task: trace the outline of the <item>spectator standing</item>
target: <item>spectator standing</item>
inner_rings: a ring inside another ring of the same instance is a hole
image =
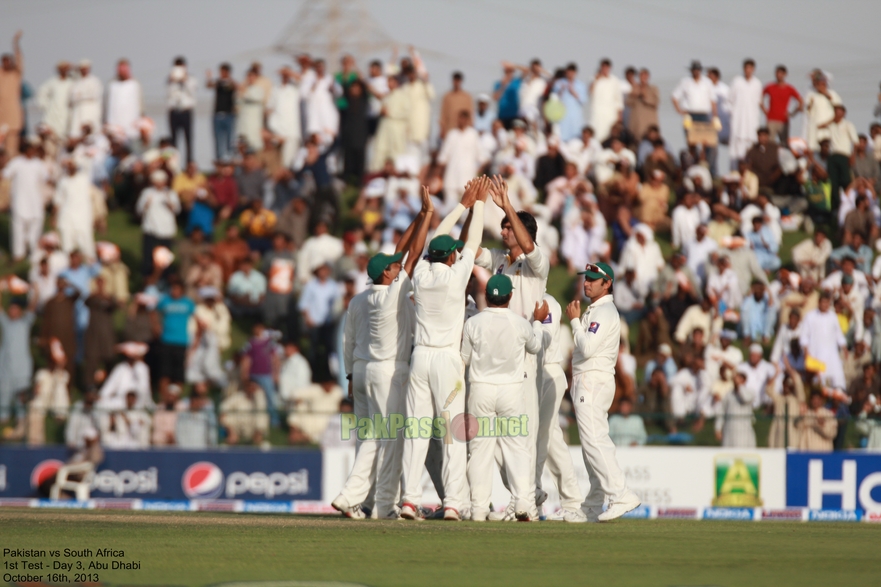
[[[734,388],[721,399],[715,423],[715,429],[716,439],[721,442],[723,447],[734,448],[756,448],[755,431],[753,425],[753,414],[752,407],[756,391],[748,386],[746,376],[740,372],[735,372],[734,379]]]
[[[458,127],[459,115],[464,110],[470,114],[469,119],[473,119],[474,106],[474,102],[471,94],[461,88],[464,77],[461,72],[457,71],[452,74],[452,89],[444,95],[441,106],[439,119],[440,137],[442,141],[445,138],[448,132],[454,128]]]
[[[252,330],[252,335],[241,351],[242,359],[240,368],[243,385],[249,380],[256,382],[266,395],[266,405],[270,411],[270,420],[273,427],[279,425],[279,413],[282,407],[277,390],[280,367],[280,350],[276,341],[275,334],[267,329],[262,323],[256,323]]]
[[[643,67],[639,72],[639,82],[634,86],[624,102],[629,110],[628,128],[637,140],[642,140],[650,128],[658,125],[658,108],[660,101],[658,86],[650,84],[650,71]]]
[[[559,139],[565,143],[582,135],[583,120],[583,108],[587,98],[587,89],[584,83],[576,78],[578,71],[576,63],[570,63],[565,70],[564,76],[556,81],[552,87],[552,93],[558,96],[565,108],[565,115],[559,123]]]
[[[105,279],[99,275],[94,280],[94,292],[85,299],[85,305],[89,311],[88,326],[85,330],[84,339],[84,357],[82,378],[87,389],[94,385],[96,371],[100,366],[103,370],[115,357],[116,335],[113,321],[117,303],[107,292]]]
[[[161,320],[162,330],[160,337],[159,365],[160,391],[164,391],[170,383],[184,384],[185,379],[186,356],[190,343],[190,338],[188,330],[188,322],[195,310],[195,303],[189,298],[184,295],[183,284],[178,280],[173,280],[170,286],[169,294],[162,297],[156,306],[156,312]]]
[[[248,149],[255,151],[260,151],[264,148],[263,137],[263,131],[265,120],[265,102],[268,97],[263,86],[258,82],[259,74],[254,68],[248,70],[244,84],[239,90],[236,100],[236,135],[238,140],[242,140]]]
[[[165,247],[170,249],[177,234],[177,224],[176,217],[181,211],[180,201],[177,194],[168,188],[168,176],[165,171],[158,169],[150,174],[150,186],[141,193],[136,204],[136,212],[140,217],[143,234],[142,241],[142,273],[146,276],[151,275],[154,270],[153,250],[158,247]]]
[[[828,79],[822,71],[814,70],[811,75],[813,89],[806,95],[804,103],[807,117],[806,126],[806,138],[809,150],[815,152],[820,151],[820,141],[830,138],[829,130],[825,127],[834,119],[834,105],[843,103],[838,93],[828,87]]]
[[[437,158],[439,164],[443,165],[444,171],[444,209],[450,210],[458,203],[464,192],[464,185],[476,176],[479,169],[485,158],[480,143],[480,138],[477,132],[471,125],[471,114],[466,110],[461,110],[458,114],[455,128],[449,129],[446,134]]]
[[[34,311],[38,297],[34,291],[27,307],[24,300],[17,298],[11,303],[7,313],[0,304],[0,332],[2,339],[0,346],[0,424],[6,424],[9,420],[13,401],[18,394],[30,388],[33,374],[33,360],[30,347],[31,330],[36,319]]]
[[[736,168],[736,162],[745,157],[747,152],[756,139],[756,133],[760,124],[760,111],[762,104],[763,88],[761,82],[754,76],[755,62],[751,59],[746,59],[743,63],[743,75],[735,77],[730,87],[729,99],[731,106],[731,134],[729,142],[729,154],[732,161],[732,168]]]
[[[145,343],[128,341],[117,346],[118,352],[123,355],[124,360],[116,365],[110,373],[101,388],[96,407],[106,411],[123,409],[126,404],[126,395],[133,390],[137,392],[138,399],[137,406],[149,408],[154,408],[152,393],[150,371],[143,359],[150,347]]]
[[[612,126],[617,122],[621,121],[624,105],[621,80],[611,73],[613,63],[608,59],[603,59],[600,63],[597,73],[590,85],[589,90],[591,105],[591,125],[597,139],[601,143],[609,137]]]
[[[232,66],[227,63],[222,63],[219,68],[219,78],[213,79],[210,70],[206,73],[206,86],[215,92],[213,120],[213,128],[215,144],[215,156],[217,160],[223,160],[232,156],[234,151],[236,122],[236,99],[237,85],[231,76]]]
[[[281,155],[281,165],[286,168],[291,167],[302,142],[302,134],[300,110],[301,95],[297,86],[294,82],[294,72],[286,66],[279,71],[280,83],[273,88],[269,101],[268,128],[274,134],[282,138]]]
[[[762,109],[766,116],[767,124],[772,140],[784,145],[788,144],[789,134],[789,119],[796,114],[804,109],[804,103],[800,94],[794,87],[786,82],[787,68],[783,65],[778,65],[775,70],[776,81],[765,86],[762,98]],[[797,108],[790,113],[789,105],[794,98],[797,102]],[[764,101],[764,96],[768,96],[768,104],[766,108]]]
[[[45,219],[45,192],[50,176],[48,167],[38,156],[38,143],[28,140],[24,146],[24,154],[17,155],[10,160],[2,170],[2,177],[10,181],[10,249],[15,263],[24,259],[27,253],[36,254]],[[16,137],[15,149],[18,150],[18,141]]]
[[[514,120],[518,115],[519,111],[519,91],[522,80],[521,76],[517,75],[515,67],[511,64],[507,63],[503,63],[503,76],[501,80],[495,83],[493,90],[493,99],[497,104],[497,117],[508,131],[509,131]]]
[[[140,83],[132,77],[130,62],[126,59],[120,59],[117,64],[117,77],[108,83],[105,116],[106,123],[112,127],[116,127],[125,136],[127,141],[138,139],[140,133],[139,121],[143,113],[142,92]]]
[[[193,111],[196,105],[197,97],[197,80],[189,74],[186,67],[186,60],[182,57],[177,57],[171,70],[167,84],[167,101],[170,131],[172,143],[177,149],[179,135],[182,135],[186,144],[185,151],[187,165],[193,160],[192,138],[193,118]]]
[[[305,286],[299,299],[298,308],[302,315],[304,324],[310,341],[310,361],[313,373],[323,381],[330,377],[330,369],[328,361],[330,353],[334,352],[335,344],[334,308],[341,296],[338,285],[330,279],[332,269],[330,265],[326,263],[317,267],[314,271],[314,276]]]
[[[846,342],[838,319],[835,313],[831,308],[832,302],[831,295],[825,291],[820,297],[818,307],[805,315],[800,341],[806,355],[814,358],[825,364],[825,370],[823,374],[823,380],[835,387],[845,388],[846,385],[840,351],[846,348]]]
[[[55,211],[55,221],[61,240],[62,250],[67,254],[77,249],[89,258],[95,258],[96,254],[94,237],[95,227],[95,218],[92,200],[93,185],[88,173],[88,169],[80,169],[74,159],[67,157],[60,163],[66,174],[58,181],[52,200]]]
[[[70,116],[71,93],[73,82],[69,75],[70,71],[70,63],[66,61],[61,61],[56,65],[57,76],[51,78],[42,84],[37,93],[37,104],[43,114],[42,123],[52,131],[51,140],[56,148],[65,141],[68,135]]]
[[[827,131],[830,141],[830,154],[827,165],[827,171],[830,179],[832,210],[838,210],[841,202],[841,190],[847,189],[851,181],[851,161],[855,147],[859,142],[858,136],[853,123],[845,119],[846,110],[843,104],[839,102],[834,104],[832,120],[818,125],[818,129]]]
[[[101,123],[103,100],[103,85],[99,78],[91,72],[92,63],[87,59],[82,59],[78,64],[79,78],[73,81],[70,93],[70,130],[69,134],[71,138],[78,138],[84,135],[83,128],[87,124],[93,131],[101,128]]]
[[[370,137],[369,128],[369,97],[366,84],[362,80],[356,79],[345,90],[347,102],[346,116],[342,119],[340,127],[340,138],[343,151],[344,165],[343,176],[345,180],[355,185],[360,185],[366,169],[366,160],[367,144]]]
[[[24,111],[22,103],[23,57],[20,45],[22,31],[17,31],[13,39],[13,54],[2,54],[2,65],[0,65],[0,126],[6,126],[7,129],[3,146],[8,157],[15,157],[19,152],[19,139],[24,123]]]

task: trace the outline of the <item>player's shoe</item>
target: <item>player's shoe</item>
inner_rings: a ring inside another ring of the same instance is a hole
[[[594,523],[599,522],[598,516],[604,512],[601,506],[594,506],[586,508],[582,506],[580,511],[585,515],[586,521],[590,523]]]
[[[443,510],[443,519],[446,521],[460,521],[461,519],[459,513],[455,508],[449,507],[445,507]]]
[[[485,510],[472,510],[470,520],[476,522],[486,522],[488,518],[489,513]]]
[[[536,488],[535,495],[535,503],[537,507],[541,507],[543,503],[547,500],[549,494],[541,489]]]
[[[367,518],[377,519],[377,516],[374,515],[374,508],[372,508],[368,506],[363,506],[363,504],[362,503],[361,509],[364,514]]]
[[[441,505],[437,509],[433,510],[426,508],[421,508],[423,516],[426,519],[440,520],[444,518],[444,509]]]
[[[545,520],[552,521],[563,521],[571,523],[586,523],[588,520],[586,515],[580,510],[575,510],[561,509],[549,516]]]
[[[331,503],[332,507],[342,513],[346,517],[353,519],[364,519],[367,517],[361,508],[360,504],[353,506],[349,506],[348,502],[341,494]]]
[[[488,521],[514,521],[515,519],[514,503],[509,503],[508,507],[504,511],[500,512],[490,512],[488,515]]]
[[[395,506],[384,515],[385,516],[380,516],[380,519],[391,520],[400,520],[401,518],[399,510]]]
[[[639,499],[634,498],[627,501],[612,503],[606,511],[598,515],[598,521],[603,522],[614,520],[633,510],[641,505]]]
[[[408,520],[422,521],[425,519],[420,510],[417,506],[408,502],[403,502],[400,513],[401,518]]]

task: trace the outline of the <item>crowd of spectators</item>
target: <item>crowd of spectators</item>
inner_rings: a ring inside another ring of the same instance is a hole
[[[752,59],[727,85],[718,69],[694,63],[670,97],[661,96],[648,69],[628,67],[620,79],[607,58],[587,80],[574,62],[549,72],[538,58],[526,65],[504,62],[501,79],[487,93],[469,94],[464,74],[453,72],[449,90],[438,96],[424,62],[415,51],[390,62],[372,61],[364,72],[349,55],[336,66],[304,54],[271,81],[256,62],[238,77],[228,63],[198,81],[182,56],[174,59],[167,78],[168,136],[156,132],[163,124],[146,117],[133,65],[121,58],[112,80],[99,80],[88,61],[63,62],[35,94],[41,120],[30,130],[23,115],[24,62],[18,34],[0,69],[0,203],[11,237],[0,287],[12,297],[0,317],[0,424],[5,438],[46,443],[47,423],[64,424],[67,444],[80,447],[97,433],[106,448],[203,447],[237,443],[268,444],[274,430],[291,443],[334,444],[333,414],[350,409],[339,364],[347,303],[368,285],[366,266],[372,253],[390,252],[420,209],[419,186],[425,184],[442,212],[459,202],[465,182],[482,172],[503,175],[514,207],[531,212],[538,225],[537,243],[568,280],[588,262],[609,262],[620,277],[613,293],[624,323],[611,428],[616,443],[641,444],[647,440],[646,423],[672,438],[714,419],[717,438],[726,446],[755,446],[755,415],[775,415],[767,444],[822,451],[842,446],[849,417],[873,446],[881,446],[877,416],[881,358],[881,209],[881,123],[859,135],[826,72],[814,70],[804,96],[789,83],[784,65],[766,86],[757,80]],[[193,158],[193,113],[199,92],[213,92],[214,169],[200,170]],[[666,106],[682,114],[688,147],[674,156],[658,124],[658,110]],[[502,212],[489,202],[484,219],[487,236],[498,238]],[[790,117],[803,109],[807,123],[804,139],[790,129]],[[718,150],[727,144],[732,168],[719,170]],[[130,242],[136,232],[141,244],[136,253],[114,242]],[[808,235],[792,247],[796,230]]]

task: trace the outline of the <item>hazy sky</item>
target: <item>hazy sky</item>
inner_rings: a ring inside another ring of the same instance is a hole
[[[739,0],[678,0],[674,1],[618,0],[614,3],[583,0],[370,0],[363,3],[339,0],[325,5],[337,4],[349,14],[357,14],[358,5],[364,5],[384,33],[404,45],[412,43],[422,50],[439,96],[447,89],[450,71],[461,69],[466,75],[466,88],[475,93],[488,90],[499,75],[501,59],[523,62],[538,56],[549,69],[573,60],[579,64],[583,80],[592,75],[600,58],[610,57],[619,76],[627,65],[648,67],[664,98],[661,109],[662,131],[675,148],[683,145],[679,122],[668,96],[692,59],[720,68],[726,82],[739,72],[742,60],[748,56],[757,60],[757,75],[763,82],[772,78],[775,64],[787,64],[791,82],[802,92],[808,88],[807,71],[818,66],[833,74],[832,88],[840,93],[859,132],[866,132],[881,80],[881,55],[877,43],[877,27],[881,19],[881,2],[875,0],[801,1]],[[262,61],[268,74],[290,60],[268,49],[281,37],[305,2],[298,0],[0,0],[0,49],[7,51],[16,28],[24,29],[25,77],[35,89],[52,74],[56,61],[91,58],[96,74],[106,81],[113,75],[114,62],[123,55],[132,61],[134,74],[143,84],[149,115],[156,118],[161,134],[168,128],[163,106],[165,80],[173,57],[179,54],[188,57],[190,70],[202,78],[205,69],[230,60],[237,78],[254,58]],[[196,157],[206,165],[214,152],[210,129],[211,92],[203,89],[196,126]],[[369,56],[389,57],[387,50],[358,58],[363,69]]]

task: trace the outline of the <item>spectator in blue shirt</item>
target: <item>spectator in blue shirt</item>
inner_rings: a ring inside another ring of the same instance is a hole
[[[672,349],[669,344],[663,343],[658,346],[657,353],[654,358],[650,359],[645,366],[644,377],[644,381],[649,381],[656,368],[662,368],[669,382],[678,372],[678,368],[675,361],[672,357]]]
[[[494,90],[493,97],[497,104],[497,117],[504,125],[507,130],[511,130],[514,119],[517,118],[519,111],[519,92],[522,79],[520,76],[515,75],[516,70],[511,64],[504,64],[504,77],[494,85]]]
[[[779,245],[773,232],[769,226],[764,222],[764,217],[760,215],[753,218],[753,231],[747,235],[749,241],[755,254],[761,268],[767,272],[773,272],[777,270],[781,267],[781,261],[778,253],[779,249]]]
[[[831,252],[829,259],[832,263],[835,269],[841,270],[841,261],[845,258],[849,257],[855,260],[857,269],[868,275],[872,275],[873,253],[871,248],[865,244],[865,238],[863,234],[859,232],[854,232],[851,236],[851,243],[842,245]]]
[[[77,353],[75,359],[77,363],[81,362],[84,350],[83,339],[85,331],[88,326],[90,313],[85,303],[90,294],[90,282],[101,272],[101,266],[98,262],[87,266],[83,262],[83,256],[78,250],[74,250],[69,257],[69,268],[61,272],[58,277],[63,277],[77,292],[78,296],[75,307],[75,328]]]
[[[328,358],[335,348],[334,307],[341,297],[340,289],[337,283],[330,279],[332,269],[329,264],[323,264],[314,270],[314,276],[304,287],[299,300],[298,308],[301,312],[310,342],[310,349],[309,358],[312,371],[317,381],[325,381],[332,378],[330,372]]]
[[[754,340],[761,340],[764,345],[769,344],[776,321],[775,312],[764,284],[756,279],[751,286],[751,295],[745,298],[741,305],[740,330],[745,345],[749,345]]]
[[[577,79],[577,65],[571,62],[566,68],[564,77],[557,80],[553,85],[552,92],[557,95],[565,107],[565,115],[559,123],[560,135],[560,140],[566,142],[580,137],[584,125],[583,114],[583,108],[587,98],[587,87],[582,81]]]
[[[162,331],[160,339],[159,360],[159,366],[160,390],[162,398],[170,383],[184,384],[186,358],[189,342],[188,323],[195,310],[195,303],[189,298],[184,295],[183,285],[179,279],[172,279],[170,286],[170,295],[162,296],[156,306],[156,311],[161,319]]]

